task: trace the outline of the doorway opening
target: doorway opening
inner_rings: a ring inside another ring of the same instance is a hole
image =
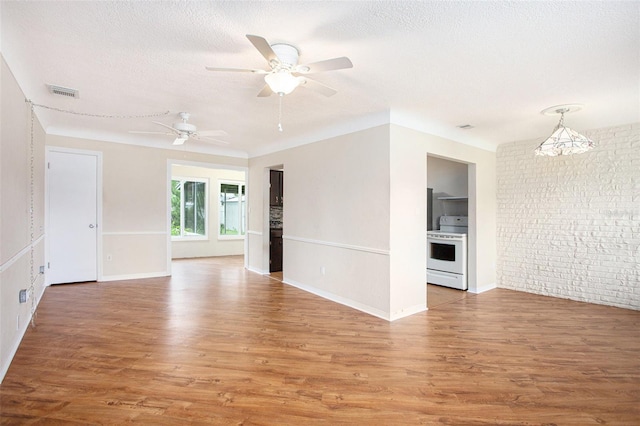
[[[199,163],[183,163],[169,161],[168,189],[169,261],[179,259],[230,256],[244,256],[245,250],[247,190],[246,169]]]
[[[475,291],[475,225],[475,165],[454,159],[428,154],[427,159],[427,292],[427,308],[445,305],[465,298],[468,290]],[[445,253],[444,249],[450,249]]]
[[[284,170],[282,166],[269,169],[269,235],[269,275],[276,280],[283,281],[283,262],[284,248],[283,244],[284,214]]]

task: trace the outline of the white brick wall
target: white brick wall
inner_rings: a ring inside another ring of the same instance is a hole
[[[499,287],[576,300],[640,310],[640,123],[582,132],[596,142],[596,149],[580,155],[552,157],[538,157],[532,152],[542,140],[516,142],[500,145],[497,151],[497,237],[498,251],[497,278]]]

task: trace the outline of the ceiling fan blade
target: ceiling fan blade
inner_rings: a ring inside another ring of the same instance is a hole
[[[270,96],[273,92],[270,87],[266,84],[265,84],[261,91],[259,92],[257,96],[260,97],[266,97]]]
[[[196,136],[205,137],[213,137],[224,136],[228,136],[228,133],[222,130],[206,130],[202,131],[198,131]]]
[[[246,36],[249,40],[269,63],[271,64],[272,61],[280,62],[277,56],[267,41],[267,40],[260,36],[247,34]]]
[[[315,91],[328,97],[333,95],[337,93],[337,91],[330,87],[311,79],[304,77],[301,82],[300,87],[304,87]]]
[[[209,67],[205,67],[207,70],[212,71],[234,72],[248,72],[260,74],[265,74],[269,72],[269,71],[264,70],[260,69],[249,69],[231,68]]]
[[[179,134],[179,131],[178,131],[172,127],[163,123],[155,121],[153,121],[153,123],[164,127],[172,131],[173,133],[171,134]]]
[[[129,133],[138,134],[146,134],[165,135],[173,135],[176,133],[162,132],[158,132],[140,131],[129,131]]]
[[[349,58],[345,57],[338,57],[340,58],[335,58],[316,62],[308,64],[298,65],[295,69],[295,73],[306,74],[342,69],[351,68],[354,66],[353,65]]]
[[[201,139],[214,142],[228,145],[230,142],[225,141],[217,139],[210,137],[206,137],[200,136],[199,139]]]

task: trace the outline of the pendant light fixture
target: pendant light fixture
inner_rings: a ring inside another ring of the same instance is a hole
[[[564,115],[570,113],[578,111],[582,109],[582,105],[578,104],[568,104],[550,107],[540,112],[545,115],[560,115],[560,119],[558,124],[550,136],[539,146],[535,150],[535,155],[547,156],[570,155],[583,153],[594,148],[595,144],[592,140],[565,126],[564,123]]]

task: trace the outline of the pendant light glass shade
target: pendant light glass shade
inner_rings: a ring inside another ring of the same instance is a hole
[[[277,94],[284,94],[282,95],[290,94],[300,83],[299,78],[293,76],[290,72],[285,71],[276,72],[270,73],[265,76],[265,81],[272,91]]]
[[[564,113],[570,109],[559,109],[555,112],[562,115],[558,124],[551,135],[539,146],[534,151],[536,155],[547,156],[570,155],[583,153],[594,148],[595,144],[592,140],[567,127],[564,126]]]

